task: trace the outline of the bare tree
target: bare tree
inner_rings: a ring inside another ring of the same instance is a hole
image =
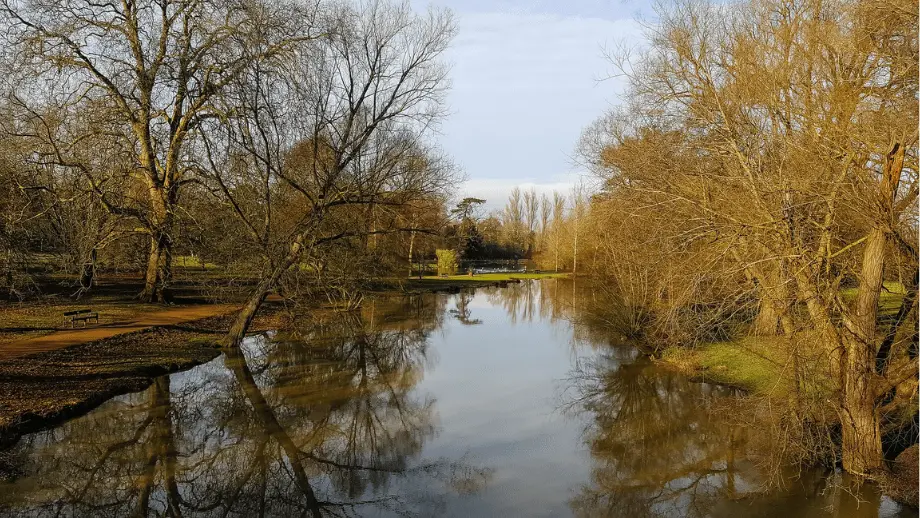
[[[528,252],[532,252],[535,245],[535,238],[538,224],[539,200],[535,190],[532,188],[524,193],[524,214],[527,230],[527,246]]]
[[[519,187],[515,187],[511,192],[508,200],[502,214],[502,220],[506,243],[519,251],[519,253],[523,253],[526,249],[525,236],[525,210],[523,197],[523,193]]]
[[[545,239],[545,237],[549,230],[549,224],[551,220],[552,212],[552,204],[550,198],[544,193],[542,193],[540,201],[540,226],[539,230],[541,235],[541,244]],[[545,247],[545,244],[540,245]]]
[[[818,422],[825,408],[836,413],[840,426],[843,469],[863,477],[876,475],[882,467],[882,432],[900,407],[910,406],[917,373],[915,302],[917,261],[917,45],[917,20],[916,9],[897,0],[861,2],[742,2],[732,9],[689,0],[677,2],[661,12],[661,26],[650,35],[651,47],[619,64],[630,85],[628,107],[603,123],[605,141],[593,151],[594,162],[606,170],[603,199],[634,224],[654,222],[655,226],[633,227],[633,234],[661,233],[658,243],[670,268],[658,264],[639,269],[654,275],[656,268],[668,272],[665,302],[676,309],[665,318],[696,318],[692,324],[730,334],[730,324],[741,313],[759,313],[767,332],[782,330],[795,379],[789,422]],[[908,280],[896,314],[910,318],[880,319],[878,309],[888,280],[898,276]],[[795,450],[804,458],[816,453],[804,442]],[[855,296],[850,300],[841,287],[855,284]],[[734,291],[724,279],[738,279]],[[714,303],[701,302],[702,296],[713,296]],[[826,394],[808,387],[824,386]]]
[[[315,264],[314,271],[325,269],[321,256],[327,249],[367,236],[424,230],[411,227],[413,211],[428,205],[433,197],[443,196],[454,180],[453,168],[422,140],[430,127],[442,115],[442,99],[446,86],[446,70],[439,59],[455,31],[450,12],[435,10],[418,16],[407,5],[373,2],[357,5],[345,3],[331,7],[325,18],[327,37],[304,46],[293,61],[252,68],[233,93],[247,108],[224,137],[210,142],[208,176],[214,192],[224,199],[253,242],[264,250],[260,278],[228,333],[226,344],[238,345],[266,296],[287,276],[301,271],[300,264]],[[237,180],[228,174],[230,163],[237,163],[243,178],[253,178],[247,171],[258,171],[257,181],[247,181],[247,190],[238,189]],[[376,221],[371,227],[363,216],[368,206],[375,206]]]
[[[553,195],[552,222],[552,244],[554,260],[554,271],[559,271],[562,232],[565,221],[565,214],[566,196],[554,190]]]
[[[4,0],[1,5],[8,42],[15,50],[15,79],[18,83],[12,94],[22,117],[33,121],[20,136],[36,141],[36,161],[75,169],[100,204],[113,214],[133,218],[149,234],[150,244],[142,299],[164,301],[171,274],[173,236],[183,188],[191,180],[191,143],[203,120],[221,115],[216,99],[251,63],[273,58],[308,36],[310,7],[292,3],[211,3],[188,0],[148,0],[99,4],[49,0],[24,1]],[[99,146],[113,149],[112,154],[100,157]],[[115,157],[124,162],[108,162]]]

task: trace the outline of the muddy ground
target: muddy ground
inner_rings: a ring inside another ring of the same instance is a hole
[[[150,385],[155,377],[186,369],[211,360],[221,354],[216,344],[231,322],[233,314],[207,318],[177,325],[157,327],[57,350],[0,361],[0,449],[15,443],[21,435],[48,428],[88,411],[114,396],[139,391]],[[253,332],[277,327],[286,318],[279,305],[268,305],[256,319],[252,328]]]

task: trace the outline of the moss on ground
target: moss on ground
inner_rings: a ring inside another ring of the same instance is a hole
[[[759,343],[755,340],[746,340],[739,342],[726,342],[706,344],[694,349],[678,348],[667,348],[660,359],[666,364],[690,375],[712,382],[738,387],[752,393],[770,394],[788,390],[789,382],[783,375],[782,365],[779,361],[779,355],[765,343]]]

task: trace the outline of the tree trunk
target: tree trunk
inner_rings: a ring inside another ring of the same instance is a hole
[[[139,297],[142,301],[163,303],[168,302],[169,297],[168,288],[171,281],[173,214],[173,208],[177,203],[178,189],[152,181],[148,189],[148,196],[151,208],[148,229],[150,237],[150,249],[145,276],[145,286]],[[146,167],[151,161],[147,154],[141,161]]]
[[[867,476],[882,467],[883,459],[875,386],[876,360],[878,351],[877,328],[878,305],[882,288],[887,245],[889,238],[886,218],[893,218],[892,210],[897,191],[904,158],[904,147],[896,142],[887,155],[879,188],[879,200],[881,207],[881,220],[875,222],[867,237],[860,274],[860,283],[853,320],[853,336],[846,340],[846,360],[843,364],[845,371],[842,376],[842,406],[841,411],[843,468],[847,471],[860,476]]]
[[[876,227],[869,234],[864,252],[859,290],[855,307],[854,326],[855,335],[846,341],[844,369],[842,376],[842,403],[841,413],[843,466],[846,471],[859,476],[866,476],[882,466],[882,451],[877,410],[875,403],[876,395],[873,389],[873,379],[875,374],[877,309],[882,285],[886,243],[886,233]]]
[[[575,222],[574,234],[573,249],[573,266],[572,273],[575,274],[577,273],[577,264],[578,242],[578,218],[576,213]]]
[[[415,232],[413,230],[410,234],[410,240],[408,254],[409,273],[409,277],[411,277],[413,272],[413,257],[415,236]]]
[[[863,477],[868,476],[880,469],[883,464],[883,455],[879,422],[874,393],[871,382],[874,369],[874,361],[868,361],[865,354],[850,354],[848,360],[849,367],[844,376],[844,389],[841,416],[842,450],[843,469],[852,474]],[[858,343],[853,349],[860,349]]]
[[[89,260],[82,265],[80,281],[80,288],[82,292],[91,289],[94,283],[97,259],[97,249],[93,248],[90,253]]]
[[[769,297],[765,296],[760,299],[758,314],[753,325],[753,334],[760,336],[772,336],[776,335],[780,327],[780,316],[774,307],[774,301]]]
[[[280,263],[275,266],[268,276],[263,278],[257,285],[236,317],[222,344],[226,347],[238,347],[248,330],[255,316],[268,294],[276,287],[282,276],[298,259],[303,248],[304,237],[302,233],[293,242],[288,254]]]
[[[151,235],[149,252],[145,277],[145,286],[139,297],[142,301],[151,303],[155,302],[162,303],[168,302],[169,298],[168,286],[171,280],[172,246],[168,230],[159,229]]]

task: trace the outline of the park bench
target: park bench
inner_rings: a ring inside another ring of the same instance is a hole
[[[87,321],[93,320],[98,324],[98,313],[94,312],[90,309],[81,309],[77,310],[63,312],[64,322],[70,322],[72,327],[75,327],[76,321],[82,321],[85,328]]]

